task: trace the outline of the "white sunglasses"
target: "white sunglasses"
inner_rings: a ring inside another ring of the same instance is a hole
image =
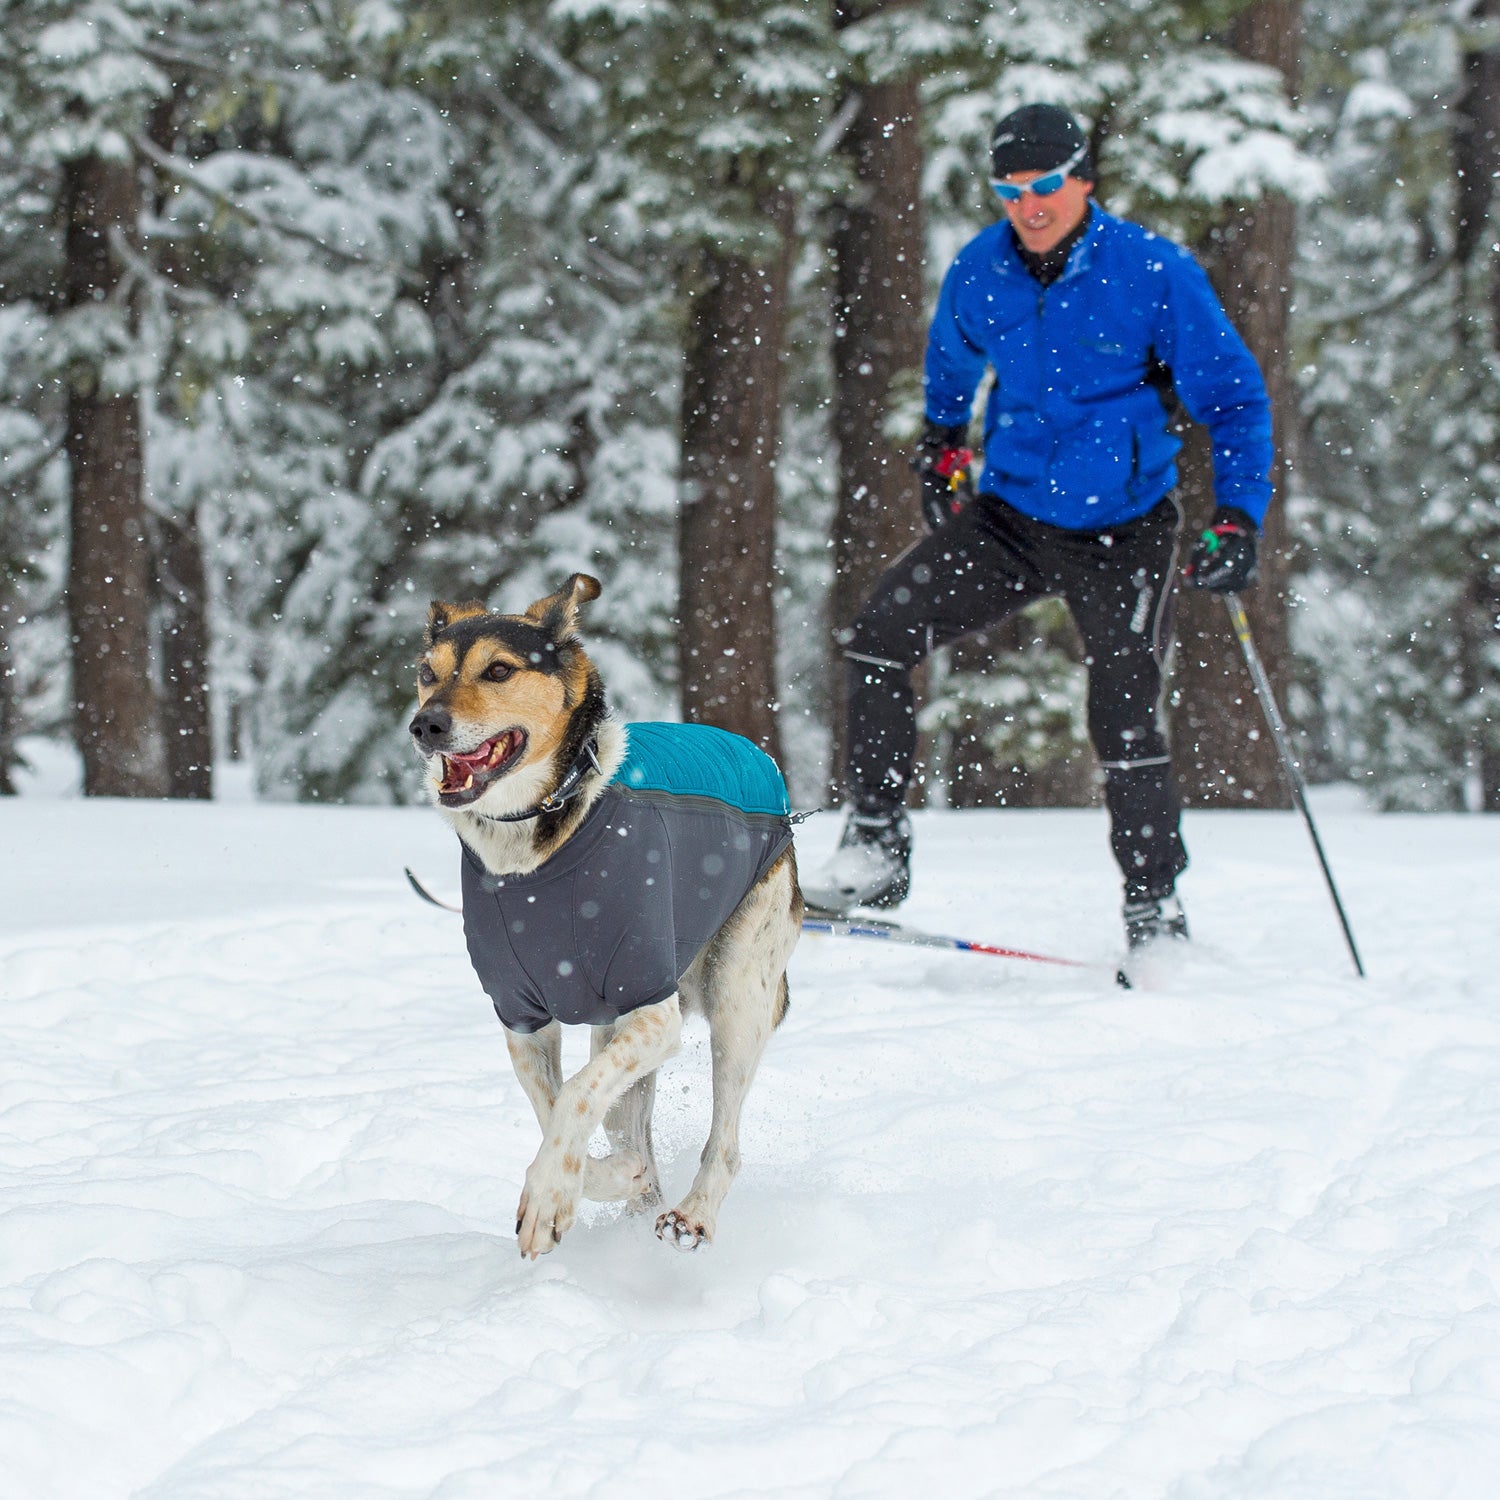
[[[1088,147],[1086,142],[1076,150],[1070,158],[1059,167],[1027,183],[1018,185],[992,178],[991,185],[998,197],[1009,203],[1018,202],[1027,192],[1040,196],[1050,196],[1059,191],[1074,169],[1085,157]]]

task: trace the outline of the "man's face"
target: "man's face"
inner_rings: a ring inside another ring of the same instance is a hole
[[[1033,254],[1044,254],[1055,246],[1083,220],[1093,183],[1070,175],[1055,193],[1045,196],[1027,192],[1016,202],[1002,202],[1005,212],[1022,245]],[[1040,171],[1022,171],[1007,175],[1002,181],[1022,187],[1047,174]]]

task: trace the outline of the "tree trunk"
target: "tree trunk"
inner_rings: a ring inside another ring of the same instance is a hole
[[[1500,51],[1491,43],[1464,53],[1462,66],[1463,88],[1453,110],[1452,147],[1457,174],[1455,208],[1455,259],[1466,268],[1471,264],[1485,230],[1500,163]],[[1490,28],[1500,19],[1500,0],[1477,0],[1470,22]],[[1500,282],[1495,282],[1491,290],[1500,294]]]
[[[156,563],[154,608],[162,678],[161,708],[168,796],[186,799],[211,799],[213,754],[208,663],[207,587],[203,562],[197,498],[189,491],[183,499],[160,506],[150,529]],[[158,101],[150,111],[147,132],[163,155],[173,155],[177,144],[177,121],[180,103],[190,93],[183,79],[176,80],[172,94]],[[191,269],[177,263],[177,242],[167,235],[153,248],[157,269],[172,282],[191,280]],[[159,217],[167,217],[172,184],[161,174],[153,208]],[[157,401],[185,420],[170,392],[159,391]]]
[[[918,478],[909,465],[915,433],[891,438],[886,429],[899,396],[918,402],[925,341],[924,235],[917,89],[913,82],[867,87],[843,148],[853,158],[862,189],[857,200],[840,206],[832,241],[836,283],[833,427],[839,458],[839,490],[834,529],[836,573],[833,611],[839,624],[850,622],[881,571],[922,532]]]
[[[1284,505],[1287,476],[1295,467],[1296,409],[1290,365],[1289,312],[1295,241],[1295,207],[1285,198],[1274,195],[1239,210],[1228,226],[1215,233],[1203,257],[1228,314],[1260,364],[1270,395],[1277,452],[1271,473],[1274,497],[1260,540],[1260,580],[1244,597],[1258,649],[1282,704],[1289,660],[1286,590],[1288,567]],[[1289,792],[1222,601],[1212,595],[1185,589],[1180,596],[1177,652],[1173,683],[1172,743],[1180,793],[1186,805],[1290,807]],[[1300,0],[1259,0],[1234,21],[1231,40],[1239,55],[1280,69],[1292,94],[1297,90],[1301,26]],[[1188,519],[1185,540],[1189,546],[1212,512],[1211,463],[1205,432],[1191,432],[1182,456],[1181,496]]]
[[[15,795],[16,789],[11,773],[16,763],[16,744],[19,716],[14,685],[16,677],[6,632],[6,611],[0,611],[0,796]],[[4,579],[0,577],[0,602],[7,600],[9,591],[4,587]]]
[[[107,390],[95,369],[75,369],[67,405],[65,448],[70,462],[71,546],[67,591],[72,647],[75,738],[83,761],[85,795],[160,796],[165,791],[165,768],[156,695],[152,687],[149,639],[152,564],[145,520],[140,402],[137,393]],[[67,162],[63,175],[65,234],[65,308],[101,307],[118,285],[121,272],[110,243],[110,233],[134,234],[138,194],[132,165],[91,156]]]
[[[831,661],[832,790],[837,793],[847,728],[843,660],[837,634],[854,619],[876,578],[922,531],[918,484],[910,466],[910,435],[889,438],[885,427],[901,397],[917,403],[926,333],[926,230],[922,213],[921,105],[916,77],[859,86],[852,120],[838,147],[852,166],[856,189],[838,208],[830,243],[834,260],[834,406],[831,430],[838,448],[838,497],[833,516],[834,578],[828,611],[834,637]],[[909,5],[909,0],[872,0],[866,5],[834,0],[834,26],[840,30],[877,13]],[[913,678],[920,698],[926,671]],[[927,744],[918,749],[918,760],[927,760]],[[926,781],[919,767],[912,786]]]
[[[839,207],[831,242],[835,264],[834,395],[832,425],[838,452],[838,498],[832,534],[835,572],[829,612],[835,634],[851,623],[878,575],[921,531],[918,481],[909,466],[910,434],[891,439],[886,430],[893,407],[903,394],[917,401],[925,340],[925,237],[921,177],[923,159],[917,79],[912,78],[861,86],[857,96],[857,111],[839,146],[853,167],[857,190]],[[843,659],[836,645],[833,655],[834,755],[835,780],[844,759],[845,721]],[[835,25],[841,29],[879,11],[898,9],[910,0],[876,0],[863,6],[835,3]]]
[[[1494,645],[1500,626],[1500,578],[1493,559],[1500,555],[1500,533],[1487,546],[1470,547],[1471,570],[1461,607],[1460,626],[1460,667],[1467,699],[1475,709],[1470,741],[1470,770],[1477,783],[1477,796],[1470,810],[1500,813],[1500,714],[1493,706],[1500,697],[1500,674],[1495,670]]]
[[[16,789],[12,776],[17,763],[16,741],[20,732],[19,675],[16,656],[10,645],[8,626],[21,612],[17,607],[19,592],[16,581],[21,571],[21,551],[15,531],[19,530],[19,503],[17,489],[7,488],[0,496],[0,795],[15,795]]]
[[[1490,348],[1500,352],[1500,262],[1489,251],[1492,201],[1500,168],[1500,51],[1489,34],[1479,33],[1484,44],[1463,54],[1464,89],[1453,111],[1452,149],[1457,173],[1455,252],[1462,276],[1460,341],[1482,369],[1483,352],[1478,307],[1487,300]],[[1468,574],[1459,605],[1459,659],[1465,699],[1471,706],[1500,700],[1500,676],[1494,665],[1494,644],[1500,624],[1500,580],[1495,560],[1500,554],[1500,525],[1470,536],[1467,547]],[[1500,716],[1481,710],[1475,713],[1470,745],[1471,774],[1478,779],[1476,807],[1487,812],[1500,811]],[[1492,28],[1500,17],[1500,0],[1479,0],[1471,20]]]
[[[212,741],[208,652],[207,590],[197,509],[176,516],[158,518],[156,528],[158,563],[156,577],[163,685],[162,711],[169,796],[186,799],[209,799],[212,795]]]
[[[777,258],[764,266],[741,256],[706,249],[698,266],[699,284],[691,294],[682,404],[682,500],[679,523],[680,687],[683,718],[740,733],[779,759],[774,598],[776,491],[774,464],[780,407],[792,212],[789,195],[777,191],[768,203],[768,215],[781,234]]]

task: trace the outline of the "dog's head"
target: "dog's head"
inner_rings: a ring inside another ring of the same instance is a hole
[[[428,762],[429,788],[441,807],[462,810],[488,798],[486,810],[511,813],[538,801],[551,790],[581,747],[604,705],[601,679],[576,637],[579,607],[599,596],[602,586],[588,575],[574,574],[557,592],[536,602],[520,615],[493,614],[478,602],[431,604],[418,669],[418,711],[408,726],[418,749]]]

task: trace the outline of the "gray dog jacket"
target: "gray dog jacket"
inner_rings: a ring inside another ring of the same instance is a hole
[[[503,1025],[516,1032],[531,1033],[551,1023],[603,1025],[673,994],[696,956],[792,841],[786,786],[774,761],[745,739],[705,725],[627,724],[627,756],[574,835],[544,864],[529,874],[494,876],[463,846],[462,885],[465,934],[473,966]]]

